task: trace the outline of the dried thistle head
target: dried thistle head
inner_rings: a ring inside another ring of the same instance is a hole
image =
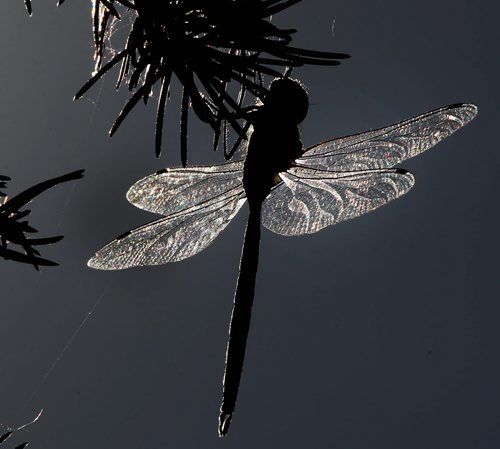
[[[338,65],[339,59],[348,58],[346,54],[321,52],[296,48],[290,45],[294,29],[280,29],[270,22],[270,17],[302,0],[165,0],[161,1],[141,0],[93,0],[93,20],[96,68],[95,73],[74,98],[79,98],[110,70],[120,64],[117,88],[126,83],[133,93],[120,113],[110,131],[111,136],[140,100],[147,102],[155,86],[159,87],[155,145],[156,155],[160,156],[164,115],[172,77],[176,77],[183,86],[180,127],[182,164],[187,165],[187,122],[189,105],[200,120],[209,124],[214,132],[214,150],[217,146],[221,131],[228,123],[241,139],[245,139],[247,127],[237,120],[245,118],[244,98],[247,92],[256,99],[264,99],[268,91],[263,82],[263,76],[281,77],[280,69],[308,64],[325,65]],[[128,10],[133,14],[127,40],[122,49],[106,50],[106,43],[114,26],[120,19],[120,14]],[[240,89],[236,99],[228,92],[229,82],[236,82]],[[233,154],[225,149],[226,159]]]

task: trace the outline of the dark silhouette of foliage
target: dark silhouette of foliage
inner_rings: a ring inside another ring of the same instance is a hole
[[[9,181],[10,179],[9,177],[0,175],[0,189],[4,189],[6,186],[6,181]],[[7,195],[0,190],[0,198],[5,196]]]
[[[33,265],[37,271],[39,266],[54,266],[58,263],[40,257],[40,252],[33,247],[55,243],[61,240],[64,236],[58,236],[42,238],[28,238],[26,234],[39,232],[30,225],[28,221],[20,221],[30,214],[30,210],[21,210],[24,206],[41,193],[53,187],[58,184],[82,178],[84,170],[78,170],[59,177],[50,179],[35,185],[29,188],[12,198],[8,199],[4,193],[0,192],[2,199],[0,203],[0,257],[6,260],[10,260]],[[0,188],[5,188],[5,182],[11,178],[0,176]],[[22,248],[23,252],[17,251],[8,246],[16,245]]]
[[[13,428],[8,428],[8,431],[6,432],[2,435],[0,435],[0,446],[17,432],[33,424],[39,419],[42,414],[43,410],[41,410],[33,420],[17,428],[11,429]],[[27,441],[16,446],[14,449],[23,449],[29,445]]]
[[[32,4],[31,0],[25,0],[25,5],[29,15],[31,16],[32,14]],[[65,0],[59,0],[57,4],[57,6],[59,6],[63,4]]]
[[[0,436],[0,446],[14,434],[14,431],[9,431],[4,434]],[[25,442],[18,445],[13,449],[23,449],[28,446],[29,442]]]
[[[236,131],[239,140],[230,152],[224,144],[226,159],[230,158],[241,139],[246,139],[246,123],[240,124],[239,119],[245,120],[244,98],[247,91],[255,98],[263,100],[268,92],[263,83],[263,76],[281,77],[279,68],[301,66],[306,64],[337,65],[339,59],[348,58],[346,54],[315,51],[290,46],[294,29],[280,29],[269,21],[270,17],[301,1],[296,0],[220,0],[211,2],[204,0],[166,0],[159,2],[144,0],[95,0],[93,12],[93,22],[96,66],[95,73],[76,95],[77,100],[115,66],[121,65],[116,88],[126,83],[132,95],[118,116],[110,131],[111,136],[141,99],[147,103],[155,85],[160,86],[156,123],[155,146],[157,157],[161,152],[164,115],[172,78],[176,77],[182,85],[181,116],[181,159],[184,166],[187,162],[187,125],[189,104],[200,120],[210,125],[214,133],[214,149],[217,148],[222,131],[226,144],[227,123]],[[123,48],[110,51],[110,59],[104,63],[107,37],[111,34],[114,22],[120,19],[120,10],[129,10],[133,15],[126,43]],[[229,82],[235,82],[239,88],[239,95],[235,98],[228,92]]]
[[[25,5],[29,15],[33,14],[32,13],[32,7],[31,0],[25,0]]]

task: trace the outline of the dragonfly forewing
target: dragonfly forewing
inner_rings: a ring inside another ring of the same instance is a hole
[[[299,165],[321,168],[336,171],[346,171],[390,168],[404,160],[411,158],[427,150],[449,136],[472,120],[477,114],[477,106],[470,104],[458,104],[440,108],[383,128],[327,141],[307,149],[301,158],[295,162]]]
[[[171,168],[148,176],[136,182],[127,192],[127,200],[137,207],[151,212],[163,215],[168,215],[187,210],[207,203],[215,198],[222,198],[241,185],[243,176],[243,161],[213,166],[201,166],[186,168]]]

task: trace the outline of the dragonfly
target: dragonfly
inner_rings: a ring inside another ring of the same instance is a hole
[[[139,180],[127,192],[127,200],[137,207],[164,216],[159,219],[122,235],[101,249],[89,260],[88,265],[94,269],[112,270],[148,265],[157,265],[183,260],[204,250],[230,222],[248,200],[249,212],[231,318],[223,382],[223,395],[219,418],[219,436],[226,435],[235,409],[250,323],[258,262],[261,225],[275,233],[288,236],[298,236],[315,233],[326,227],[354,218],[376,209],[408,192],[414,184],[414,175],[396,165],[425,151],[461,128],[477,115],[477,107],[472,104],[456,104],[443,107],[383,128],[326,141],[304,150],[300,137],[299,125],[307,115],[308,99],[306,91],[299,82],[290,78],[279,78],[274,80],[264,101],[247,113],[251,126],[245,161],[229,162],[221,165],[166,169]]]

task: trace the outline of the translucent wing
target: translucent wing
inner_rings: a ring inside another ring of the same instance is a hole
[[[242,183],[243,171],[243,161],[213,166],[202,166],[186,168],[177,168],[167,169],[144,178],[134,184],[127,193],[127,199],[137,207],[157,214],[168,215],[200,205],[214,198],[220,197],[231,191]]]
[[[285,235],[300,235],[316,232],[325,227],[366,213],[406,193],[412,186],[414,182],[413,176],[405,170],[390,169],[399,162],[417,155],[430,148],[462,127],[475,117],[478,108],[471,104],[458,104],[437,109],[408,120],[380,129],[328,141],[310,148],[295,162],[296,166],[279,175],[283,182],[278,185],[264,202],[262,210],[262,221],[265,226],[274,232]]]
[[[331,172],[303,167],[295,167],[284,173],[279,173],[283,182],[278,185],[265,200],[262,206],[261,220],[263,225],[270,230],[281,235],[293,236],[314,233],[326,227],[358,216],[373,210],[406,193],[414,185],[414,178],[409,172],[399,169],[373,170],[338,172]]]
[[[206,248],[227,225],[236,214],[245,200],[244,190],[241,184],[203,203],[185,210],[170,215],[133,230],[123,236],[118,238],[97,252],[94,257],[89,260],[88,264],[91,268],[111,270],[147,265],[156,265],[183,260],[196,254]]]
[[[341,172],[346,171],[390,168],[402,161],[413,157],[430,148],[462,127],[475,117],[477,113],[477,107],[471,104],[458,104],[440,108],[396,124],[384,128],[327,141],[307,149],[301,158],[296,161],[297,165],[319,168]]]

